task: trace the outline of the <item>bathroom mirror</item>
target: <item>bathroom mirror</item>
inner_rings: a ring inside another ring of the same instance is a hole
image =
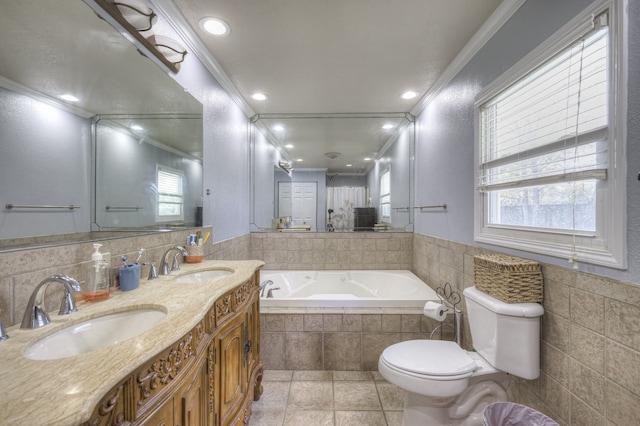
[[[253,204],[252,231],[261,232],[301,230],[322,231],[412,231],[413,217],[412,203],[414,132],[412,117],[405,114],[287,114],[283,115],[260,115],[253,118],[252,140]],[[293,169],[286,182],[278,168],[280,162],[290,163]],[[277,223],[282,216],[292,216],[291,229],[278,229]],[[381,202],[381,180],[385,174],[386,191]],[[329,209],[333,215],[329,219]]]
[[[131,161],[128,171],[156,170],[162,159],[169,168],[179,170],[178,163],[190,164],[184,173],[189,185],[185,190],[183,220],[162,220],[156,224],[193,225],[202,192],[201,168],[202,148],[202,105],[171,77],[154,63],[140,54],[132,43],[93,12],[89,6],[79,0],[56,0],[56,6],[43,8],[41,0],[0,0],[0,99],[1,139],[0,174],[0,250],[79,241],[86,241],[116,234],[92,231],[108,229],[146,232],[155,227],[138,215],[127,222],[128,213],[111,215],[110,222],[97,214],[109,204],[116,207],[129,207],[128,198],[115,198],[95,206],[103,197],[97,189],[111,188],[129,194],[157,196],[148,185],[145,190],[136,190],[138,175],[120,175],[118,181],[110,181],[114,174],[104,173],[92,178],[93,170],[113,170],[101,155],[102,141],[92,147],[92,139],[107,122],[135,141],[139,149],[136,153],[121,150],[118,155]],[[137,134],[131,127],[133,119],[140,120],[143,133]],[[152,201],[137,198],[135,205],[152,206]],[[60,99],[65,94],[76,96],[76,101]],[[157,209],[147,207],[148,214]]]

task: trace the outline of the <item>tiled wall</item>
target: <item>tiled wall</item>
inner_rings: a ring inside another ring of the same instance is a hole
[[[511,400],[533,407],[549,415],[561,425],[584,426],[637,426],[640,422],[640,286],[599,277],[565,268],[543,264],[545,293],[541,348],[541,375],[537,380],[529,381],[512,377],[509,393]],[[432,286],[449,282],[461,291],[465,287],[473,285],[473,255],[491,252],[469,246],[414,233],[413,272]],[[470,342],[467,324],[463,337],[465,346],[468,350]]]
[[[361,269],[411,269],[412,261],[413,233],[377,232],[343,232],[321,233],[299,232],[271,232],[269,233],[251,233],[251,258],[263,260],[266,264],[264,269],[277,270],[330,270]]]
[[[45,278],[54,274],[67,274],[82,281],[79,264],[89,260],[92,252],[92,242],[0,253],[0,306],[2,322],[7,326],[20,323],[29,298],[35,286]],[[112,265],[117,265],[122,255],[126,255],[131,259],[136,259],[139,248],[146,248],[146,253],[141,261],[152,260],[159,267],[161,257],[165,250],[176,244],[185,245],[190,231],[174,231],[127,237],[103,241],[102,252],[110,252]],[[205,248],[205,257],[209,259],[249,259],[249,251],[250,235],[245,235],[213,244],[207,244]],[[61,296],[58,286],[50,286],[47,293],[45,310],[58,310]],[[142,268],[141,277],[147,277],[149,265]],[[205,232],[212,228],[204,228]]]
[[[379,356],[387,346],[405,340],[428,338],[437,323],[419,314],[315,314],[261,314],[261,357],[266,369],[285,370],[345,370],[366,371],[377,370]]]

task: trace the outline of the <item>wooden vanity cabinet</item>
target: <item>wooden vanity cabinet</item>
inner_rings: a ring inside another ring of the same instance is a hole
[[[217,299],[207,315],[189,333],[133,372],[128,378],[108,392],[96,408],[86,426],[121,425],[170,426],[222,426],[247,425],[251,412],[251,401],[259,399],[262,392],[263,367],[259,357],[259,270],[253,278],[229,291]]]

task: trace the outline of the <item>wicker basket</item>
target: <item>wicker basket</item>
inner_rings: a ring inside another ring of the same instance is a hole
[[[543,302],[543,280],[540,263],[533,261],[505,255],[476,255],[474,259],[474,278],[477,289],[507,303],[518,303]]]

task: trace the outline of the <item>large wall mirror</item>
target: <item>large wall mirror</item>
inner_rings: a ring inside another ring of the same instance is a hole
[[[202,194],[202,105],[169,75],[140,53],[132,43],[96,14],[87,4],[77,0],[56,0],[56,6],[43,8],[41,0],[0,0],[0,121],[0,189],[0,249],[57,242],[69,243],[73,234],[84,240],[104,237],[104,231],[145,231],[170,225],[195,225]],[[168,171],[182,177],[184,184],[180,200],[158,187],[158,170]],[[159,203],[164,212],[178,212],[177,203],[183,203],[179,214],[158,215]],[[63,100],[61,95],[74,95],[77,100]],[[138,207],[132,210],[117,210],[110,207]]]
[[[325,115],[290,114],[286,115],[261,115],[253,118],[252,141],[252,184],[253,197],[252,232],[314,232],[413,231],[413,190],[414,127],[413,118],[405,114],[339,114]]]

